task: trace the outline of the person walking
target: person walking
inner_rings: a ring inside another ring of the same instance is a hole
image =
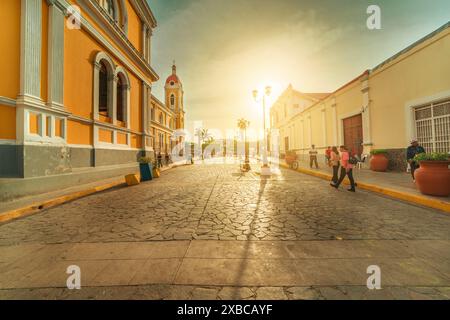
[[[332,167],[333,171],[332,184],[337,184],[337,183],[339,179],[338,175],[339,171],[340,163],[340,157],[339,152],[336,146],[333,146],[330,153],[330,164]]]
[[[410,165],[411,170],[410,170],[414,183],[415,181],[415,170],[419,168],[419,164],[414,160],[414,158],[417,154],[426,153],[425,149],[421,146],[419,144],[416,138],[411,141],[411,145],[407,148],[407,161]]]
[[[157,167],[160,168],[162,167],[162,157],[161,152],[159,152],[157,158],[158,160]]]
[[[351,159],[352,158],[349,151],[348,150],[345,146],[340,146],[341,158],[341,170],[340,177],[337,183],[332,183],[331,185],[337,189],[338,189],[341,183],[342,183],[346,176],[348,177],[351,185],[350,189],[347,190],[351,192],[356,192],[356,185],[353,176],[353,165]]]
[[[169,166],[170,162],[170,156],[168,152],[166,152],[165,156],[165,160],[166,166]]]
[[[330,167],[332,166],[331,161],[331,157],[332,147],[330,146],[328,146],[325,152],[325,159],[326,165],[330,166]]]
[[[318,166],[317,158],[318,152],[315,148],[315,145],[312,145],[312,149],[309,151],[310,161],[310,168],[313,168],[313,162],[315,165],[316,169],[320,168]]]

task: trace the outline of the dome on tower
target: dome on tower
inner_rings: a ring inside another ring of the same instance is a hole
[[[180,81],[177,75],[171,75],[167,78],[166,83],[167,84],[173,83],[176,84],[180,83]]]
[[[172,74],[168,77],[166,81],[166,85],[168,84],[173,85],[177,84],[181,84],[181,82],[176,73],[176,68],[175,61],[172,67]]]

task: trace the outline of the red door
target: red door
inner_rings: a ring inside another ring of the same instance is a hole
[[[361,156],[363,149],[362,143],[363,143],[362,117],[360,113],[359,115],[348,118],[343,120],[344,134],[344,143],[346,147],[356,155]]]

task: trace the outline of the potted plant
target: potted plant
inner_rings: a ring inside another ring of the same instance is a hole
[[[450,160],[449,155],[445,153],[423,153],[415,156],[414,161],[419,162],[420,167],[414,172],[416,183],[421,193],[436,196],[450,196],[450,172],[449,168]]]
[[[153,179],[152,170],[152,159],[149,157],[140,157],[139,160],[140,173],[141,177],[141,181],[149,181]]]
[[[380,172],[386,172],[389,164],[389,161],[387,157],[387,150],[383,149],[376,149],[371,151],[370,169],[373,171]]]

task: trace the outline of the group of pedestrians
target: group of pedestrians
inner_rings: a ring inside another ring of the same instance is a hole
[[[347,148],[348,147],[341,145],[338,151],[338,147],[332,147],[328,153],[327,156],[329,164],[333,169],[333,176],[330,185],[337,189],[341,184],[347,175],[350,182],[350,188],[347,190],[355,193],[357,184],[355,183],[353,175],[353,165],[358,162]]]
[[[346,146],[342,145],[339,149],[335,146],[333,147],[329,146],[325,151],[325,161],[328,166],[332,167],[333,175],[330,185],[337,189],[342,183],[345,178],[348,177],[350,184],[348,191],[355,192],[357,184],[355,183],[353,175],[353,167],[360,161],[364,161],[354,155]],[[412,139],[410,146],[406,149],[407,158],[413,179],[415,180],[415,172],[419,167],[418,162],[414,159],[417,154],[425,153],[425,149],[421,146],[419,144],[417,139]],[[317,159],[318,151],[313,144],[312,147],[309,151],[310,165],[311,170],[314,165],[317,170],[319,168]]]
[[[164,166],[163,160],[163,156],[162,156],[161,152],[158,152],[157,159],[157,168],[160,168]],[[167,153],[166,152],[164,159],[165,157],[165,162],[166,166],[169,166],[170,163],[172,163],[170,155]]]

